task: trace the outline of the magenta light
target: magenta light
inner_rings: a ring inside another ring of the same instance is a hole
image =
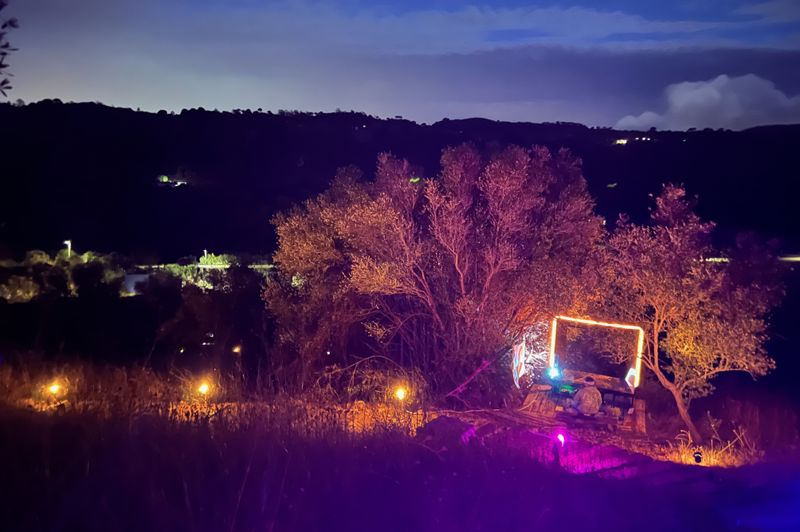
[[[563,433],[558,433],[556,437],[556,439],[560,442],[562,447],[565,445],[565,437]]]

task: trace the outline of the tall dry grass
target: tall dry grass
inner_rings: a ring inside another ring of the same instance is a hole
[[[415,401],[413,392],[402,401],[397,400],[375,375],[370,375],[375,389],[367,395],[364,382],[358,386],[359,393],[348,392],[346,388],[335,395],[329,382],[297,393],[245,393],[240,381],[211,372],[196,374],[178,371],[162,374],[140,367],[104,367],[81,363],[51,364],[29,360],[25,365],[0,365],[0,402],[12,407],[55,414],[74,413],[120,419],[155,417],[175,422],[192,424],[207,423],[230,430],[255,425],[278,431],[287,431],[311,437],[325,437],[338,434],[396,431],[411,435],[433,415],[422,410]],[[206,393],[200,393],[200,385],[207,387]],[[54,394],[50,388],[55,385],[59,390]],[[396,382],[396,377],[391,377],[388,382]]]
[[[763,453],[748,436],[746,430],[741,428],[733,429],[734,435],[733,439],[725,441],[717,433],[704,443],[694,442],[689,432],[684,430],[676,438],[674,442],[670,442],[663,450],[663,456],[668,460],[676,463],[709,467],[737,467],[758,463],[763,457]]]
[[[86,412],[66,411],[54,414],[0,407],[0,465],[6,494],[0,503],[0,530],[164,531],[365,530],[397,531],[420,530],[505,530],[556,529],[570,523],[600,523],[610,529],[725,529],[726,522],[709,499],[669,488],[647,487],[632,481],[603,481],[595,476],[569,476],[532,461],[524,452],[507,452],[469,443],[438,453],[395,430],[353,434],[333,429],[312,438],[275,422],[266,426],[258,422],[235,427],[211,423],[178,423],[156,416],[109,418]]]

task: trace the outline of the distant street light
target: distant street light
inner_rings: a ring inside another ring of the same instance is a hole
[[[70,240],[66,240],[63,242],[65,246],[66,244],[67,250],[67,257],[68,259],[71,258],[72,245],[72,241]]]

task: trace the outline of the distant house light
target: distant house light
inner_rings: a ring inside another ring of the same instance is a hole
[[[726,263],[730,262],[730,259],[726,257],[706,257],[702,259],[704,262],[717,263]],[[800,262],[800,255],[788,255],[786,256],[780,256],[776,258],[782,262]]]
[[[156,180],[159,186],[169,187],[176,188],[181,186],[188,185],[188,181],[180,179],[174,179],[167,175],[163,174],[157,177]]]
[[[614,142],[615,145],[625,145],[628,143],[628,139],[626,138],[619,138],[621,139],[616,139]]]

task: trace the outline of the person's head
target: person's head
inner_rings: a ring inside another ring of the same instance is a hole
[[[587,386],[595,386],[595,382],[594,378],[590,376],[586,376],[583,380],[584,384]]]

